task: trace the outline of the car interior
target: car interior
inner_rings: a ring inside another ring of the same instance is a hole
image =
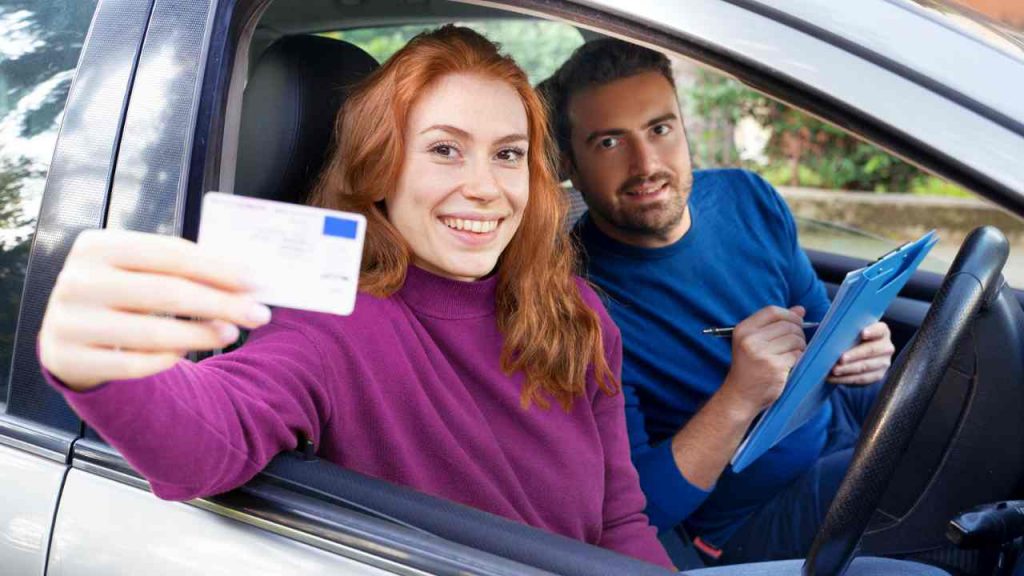
[[[1019,295],[1004,283],[999,271],[1006,258],[1006,243],[996,231],[982,230],[966,242],[948,277],[919,271],[886,315],[898,352],[880,411],[870,423],[849,474],[811,554],[823,574],[829,564],[845,564],[853,553],[912,560],[958,574],[989,574],[1000,546],[993,544],[982,550],[962,550],[946,539],[950,519],[972,506],[1020,497],[1024,466],[1024,419],[1012,416],[1024,412],[1024,322]],[[244,93],[236,81],[228,93],[219,189],[266,199],[302,203],[329,150],[336,112],[344,103],[349,88],[379,65],[375,58],[355,44],[315,34],[327,31],[530,17],[484,6],[442,1],[337,2],[330,0],[276,0],[267,8],[247,41],[240,41],[234,76],[244,78]],[[396,548],[414,541],[425,547],[434,537],[559,574],[662,574],[666,571],[636,560],[332,466],[308,451],[282,455],[252,484],[218,501],[244,507],[247,498],[273,499],[283,509],[300,510],[312,500],[321,503],[310,513],[329,524],[338,510],[352,510],[395,527]],[[809,254],[821,279],[834,291],[847,271],[864,265],[864,261],[813,250]],[[669,534],[664,541],[681,570],[703,566],[683,534]],[[861,572],[885,572],[885,566],[861,562]],[[598,31],[580,30],[584,39],[601,36]],[[710,573],[743,574],[742,568]],[[783,571],[800,570],[799,562]]]

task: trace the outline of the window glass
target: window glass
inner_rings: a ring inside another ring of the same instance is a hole
[[[0,404],[5,402],[17,319],[30,246],[45,180],[77,61],[96,4],[96,0],[0,0]]]
[[[578,30],[564,23],[521,19],[504,19],[500,20],[455,22],[457,24],[471,28],[500,44],[504,52],[513,57],[528,75],[531,83],[536,84],[554,72],[584,40]],[[415,35],[436,28],[436,23],[395,27],[368,28],[326,32],[321,35],[350,42],[365,50],[382,63]]]
[[[1011,242],[1011,255],[1004,272],[1009,284],[1024,288],[1024,259],[1015,258],[1018,246],[1024,250],[1024,223],[1007,212],[964,189],[920,169],[817,118],[773,100],[728,77],[679,58],[673,64],[695,167],[740,167],[759,173],[778,189],[797,219],[801,243],[806,248],[873,260],[899,244],[916,238],[932,228],[937,229],[940,239],[921,269],[945,273],[965,236],[976,227],[987,224],[999,227]]]

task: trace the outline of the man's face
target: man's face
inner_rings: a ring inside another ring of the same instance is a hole
[[[574,185],[582,194],[598,227],[607,234],[626,243],[649,247],[663,246],[679,240],[689,227],[689,216],[686,203],[692,186],[692,171],[689,152],[675,91],[668,80],[658,72],[646,72],[588,89],[571,95],[568,107],[573,157],[569,162],[570,174]]]

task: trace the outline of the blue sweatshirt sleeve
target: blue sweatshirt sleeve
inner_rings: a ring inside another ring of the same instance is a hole
[[[624,382],[622,388],[625,404],[626,420],[633,463],[639,475],[641,488],[647,499],[646,513],[650,521],[660,532],[668,530],[682,522],[707,499],[712,490],[706,491],[692,484],[682,475],[675,462],[671,446],[671,438],[656,445],[651,444],[645,428],[644,416],[640,408],[635,388]]]
[[[795,219],[788,206],[772,185],[759,176],[754,175],[758,185],[764,188],[772,203],[772,209],[783,224],[784,236],[784,245],[779,247],[788,255],[789,264],[787,278],[789,290],[789,306],[802,305],[806,310],[806,321],[820,321],[831,305],[823,284],[818,278],[808,257],[800,245]]]

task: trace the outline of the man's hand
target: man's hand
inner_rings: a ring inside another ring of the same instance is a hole
[[[772,306],[760,310],[737,325],[732,336],[732,366],[721,387],[681,430],[672,439],[673,457],[680,472],[692,484],[704,490],[710,489],[722,473],[753,420],[763,409],[776,400],[784,388],[790,369],[798,360],[806,346],[806,339],[801,324],[806,310],[799,306],[788,309]]]
[[[867,327],[861,333],[861,342],[843,354],[831,372],[828,382],[835,384],[858,385],[866,385],[871,384],[883,378],[891,362],[895,348],[891,340],[890,330],[886,323],[878,322]]]
[[[799,306],[788,309],[775,306],[769,306],[760,310],[740,323],[733,332],[732,355],[732,366],[723,383],[720,393],[745,415],[752,418],[777,399],[783,390],[790,370],[800,357],[806,347],[806,338],[801,324],[806,310]]]

